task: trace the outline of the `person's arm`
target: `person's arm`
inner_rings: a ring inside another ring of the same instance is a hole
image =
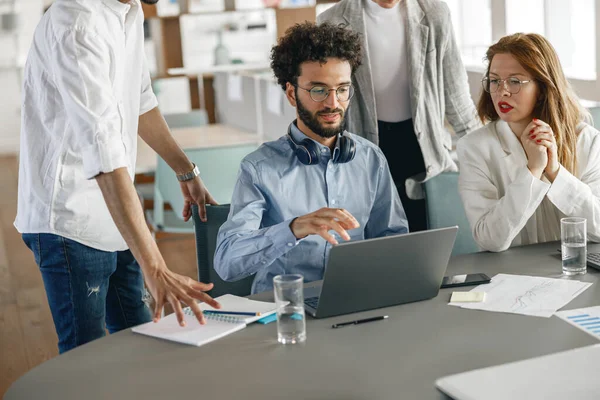
[[[257,184],[255,166],[244,160],[241,165],[237,183],[233,192],[229,217],[219,230],[216,249],[214,257],[214,269],[224,281],[236,281],[254,274],[262,268],[267,266],[293,248],[298,242],[290,228],[291,219],[263,229],[262,225],[263,213],[269,206],[268,201]]]
[[[157,106],[139,117],[139,135],[150,147],[154,149],[177,174],[183,174],[192,171],[193,166],[183,151],[176,142],[171,133],[162,115]],[[191,217],[191,205],[195,203],[199,208],[200,217],[204,222],[206,219],[206,204],[217,204],[205,187],[199,175],[192,180],[180,183],[181,188],[184,198],[184,203],[183,216],[186,221]]]
[[[549,200],[565,215],[571,217],[582,217],[587,219],[587,228],[589,239],[596,241],[600,241],[600,156],[600,136],[596,135],[589,146],[584,151],[588,154],[582,155],[578,155],[578,157],[586,157],[587,163],[581,175],[581,180],[561,166],[558,173],[551,186],[547,194]]]
[[[152,89],[150,74],[144,57],[141,86],[138,134],[152,149],[160,155],[176,174],[184,174],[192,171],[193,165],[171,135],[170,131],[163,117],[158,108],[158,103]],[[217,204],[205,187],[200,177],[180,184],[184,199],[184,204],[182,215],[186,222],[191,218],[191,207],[194,203],[198,205],[200,217],[204,222],[206,218],[206,211],[205,204]]]
[[[444,19],[446,38],[445,47],[441,53],[442,60],[444,79],[443,79],[446,117],[453,128],[457,136],[461,137],[470,132],[482,126],[480,120],[478,119],[476,109],[470,94],[467,72],[463,64],[461,55],[456,42],[449,9],[445,3],[441,2],[441,7],[445,7]]]
[[[365,238],[373,238],[408,233],[409,228],[405,212],[392,177],[386,160],[382,153],[379,157],[381,163],[378,173],[378,182],[376,195],[373,208],[369,216],[369,219],[365,227]]]
[[[488,172],[488,168],[495,168],[488,165],[481,152],[481,144],[473,141],[465,143],[465,138],[458,142],[457,150],[460,163],[459,190],[467,217],[471,226],[473,236],[478,246],[485,250],[497,252],[503,251],[509,248],[513,240],[536,210],[549,189],[550,185],[535,177],[526,166],[520,168],[514,179],[507,187],[505,194],[501,197]]]
[[[112,217],[119,231],[125,240],[143,272],[146,283],[155,301],[154,320],[158,320],[165,303],[170,303],[177,315],[180,324],[184,325],[184,316],[181,305],[181,301],[190,306],[199,321],[204,324],[204,318],[200,309],[195,300],[204,301],[214,307],[219,307],[217,302],[203,292],[212,289],[213,285],[197,282],[190,278],[174,273],[168,269],[160,252],[146,224],[141,205],[130,176],[126,168],[119,168],[111,172],[99,174],[96,178]]]
[[[180,322],[184,324],[181,301],[189,305],[200,322],[204,322],[200,309],[193,299],[199,299],[218,306],[203,290],[209,290],[213,285],[205,285],[175,274],[168,270],[160,255],[144,221],[140,202],[127,169],[130,165],[123,141],[122,118],[118,108],[119,101],[112,89],[113,85],[110,76],[110,65],[111,55],[110,46],[101,36],[83,29],[64,31],[52,53],[52,72],[60,95],[65,104],[65,112],[75,134],[67,140],[74,140],[74,148],[82,154],[84,176],[88,179],[96,178],[115,223],[141,266],[149,287],[156,302],[154,313],[155,319],[159,318],[163,306],[167,301],[172,304]]]
[[[259,186],[255,167],[245,160],[241,165],[238,181],[234,190],[229,217],[219,230],[214,260],[214,268],[222,279],[228,281],[236,281],[254,274],[288,252],[298,244],[300,240],[309,235],[316,234],[333,244],[337,244],[335,238],[327,232],[334,229],[344,240],[351,240],[346,230],[357,228],[359,223],[346,210],[340,209],[323,208],[312,213],[289,219],[269,227],[262,227],[263,214],[273,200],[265,197]]]

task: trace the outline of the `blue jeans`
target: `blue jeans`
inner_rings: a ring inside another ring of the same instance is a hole
[[[140,268],[130,251],[112,252],[101,251],[60,236],[52,234],[22,234],[23,240],[32,251],[36,262],[40,269],[59,341],[59,352],[63,353],[78,346],[104,336],[106,327],[112,333],[150,321],[152,315],[143,300],[144,288],[143,276]]]

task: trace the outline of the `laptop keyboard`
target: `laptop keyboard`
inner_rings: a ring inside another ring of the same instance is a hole
[[[319,297],[312,297],[304,300],[304,303],[309,306],[316,310],[318,305]]]
[[[594,268],[599,269],[600,269],[600,253],[588,253],[587,256],[587,264]]]

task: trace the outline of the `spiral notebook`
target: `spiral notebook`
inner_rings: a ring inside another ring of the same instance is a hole
[[[157,323],[151,322],[134,327],[131,331],[158,338],[197,346],[201,346],[243,329],[249,324],[276,312],[276,303],[256,301],[233,295],[223,295],[215,299],[222,305],[219,311],[242,312],[250,312],[258,314],[254,316],[244,316],[213,314],[205,313],[206,325],[200,325],[189,307],[184,309],[186,316],[186,326],[182,327],[178,324],[176,314],[171,314],[163,318]],[[200,306],[202,310],[210,311],[215,309],[201,302]]]

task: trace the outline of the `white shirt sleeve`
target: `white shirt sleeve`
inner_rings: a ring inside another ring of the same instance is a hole
[[[141,91],[140,108],[139,115],[142,115],[155,108],[158,106],[158,102],[152,88],[151,78],[146,58],[144,54],[143,61],[142,82]]]
[[[96,34],[79,29],[72,29],[63,34],[52,52],[53,70],[54,80],[65,104],[65,112],[74,132],[74,148],[82,154],[85,178],[91,179],[101,173],[111,172],[118,168],[128,166],[128,159],[123,138],[124,121],[123,112],[115,95],[110,75],[111,63],[111,53],[109,44]]]
[[[557,175],[547,195],[549,199],[565,216],[572,217],[583,217],[587,219],[587,224],[588,238],[593,241],[600,241],[600,156],[600,136],[595,136],[595,138],[589,146],[578,146],[577,151],[577,157],[586,159],[584,163],[580,163],[579,167],[585,166],[581,172],[581,179],[579,179],[561,166]]]
[[[460,161],[459,192],[463,202],[466,214],[472,229],[473,238],[481,249],[498,252],[508,249],[516,236],[523,228],[529,219],[535,212],[550,188],[550,184],[535,178],[525,166],[520,170],[515,178],[508,186],[505,193],[501,196],[498,189],[490,177],[488,171],[496,166],[487,163],[476,143],[464,141],[466,138],[459,141],[457,147],[458,156]]]

